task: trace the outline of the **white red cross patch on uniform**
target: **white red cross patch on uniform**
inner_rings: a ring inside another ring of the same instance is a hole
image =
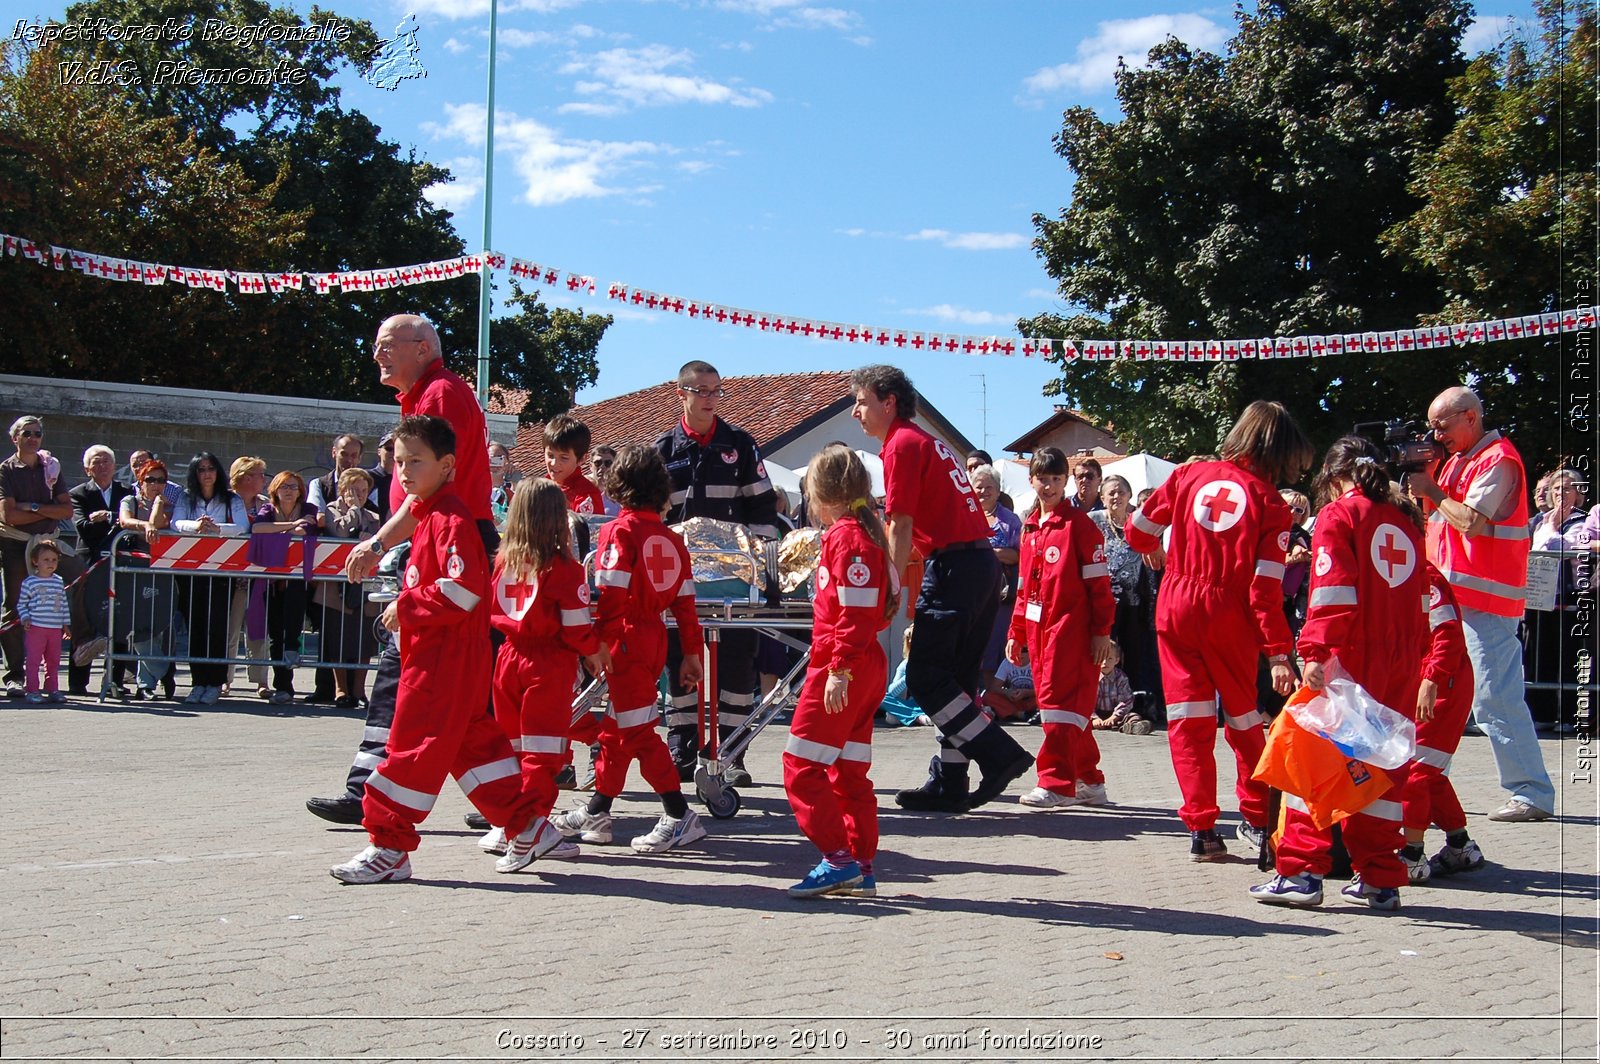
[[[620,557],[618,548],[615,543],[610,543],[598,561],[601,568],[610,569],[616,568]]]
[[[465,572],[465,560],[452,548],[446,563],[446,575],[453,580],[459,579]]]
[[[1241,520],[1246,507],[1246,493],[1241,485],[1231,480],[1221,479],[1206,483],[1195,493],[1192,514],[1194,521],[1209,532],[1225,532]]]
[[[721,459],[727,464],[735,464],[738,460],[738,452],[730,450],[725,450],[721,452]]]
[[[863,562],[857,559],[848,568],[846,574],[848,580],[853,586],[860,587],[865,586],[870,578],[870,570]]]
[[[1332,559],[1325,548],[1319,548],[1317,554],[1314,565],[1314,571],[1317,576],[1325,576],[1330,570],[1332,566]]]
[[[584,497],[579,503],[575,511],[582,514],[594,514],[593,500],[589,497]]]
[[[1054,564],[1059,561],[1061,554],[1059,547],[1053,545],[1049,545],[1044,552],[1045,561],[1049,564]]]
[[[1290,532],[1286,530],[1280,533],[1278,540],[1279,549],[1287,553],[1291,539]]]
[[[1380,577],[1391,587],[1396,587],[1405,582],[1416,568],[1417,560],[1416,551],[1409,539],[1401,529],[1391,523],[1382,523],[1375,531],[1369,547],[1370,558]]]
[[[496,585],[496,597],[505,615],[515,620],[520,620],[526,615],[538,591],[537,575],[530,576],[525,580],[514,580],[504,573]]]
[[[824,565],[819,565],[816,574],[816,580],[817,588],[820,592],[827,589],[830,579],[830,574],[828,568]]]
[[[405,583],[406,587],[411,588],[417,586],[420,574],[417,566],[413,564],[408,567],[405,574]]]
[[[681,559],[671,543],[665,536],[653,535],[647,539],[641,552],[644,572],[653,589],[660,593],[675,589],[681,584],[682,570]]]

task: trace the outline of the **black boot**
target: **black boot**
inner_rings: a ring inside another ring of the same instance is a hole
[[[977,808],[998,797],[1009,785],[1032,767],[1035,759],[1003,730],[997,722],[991,722],[987,728],[965,746],[965,751],[980,767],[983,776],[971,796],[969,808]]]
[[[954,769],[944,763],[938,754],[930,762],[928,778],[921,787],[899,791],[895,799],[897,804],[906,811],[964,813],[968,807],[968,780],[966,768]]]

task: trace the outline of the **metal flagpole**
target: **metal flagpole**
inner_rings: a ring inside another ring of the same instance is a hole
[[[490,0],[488,50],[486,141],[484,160],[483,221],[480,251],[484,253],[484,260],[480,265],[480,290],[478,335],[477,392],[480,405],[487,411],[489,396],[490,325],[491,298],[490,283],[491,272],[487,254],[491,247],[495,97],[497,34],[497,0]]]

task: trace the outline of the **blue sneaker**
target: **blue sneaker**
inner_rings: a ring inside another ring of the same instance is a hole
[[[1365,884],[1358,874],[1341,892],[1344,897],[1355,904],[1364,904],[1375,909],[1390,911],[1399,910],[1401,905],[1399,888],[1377,888]]]
[[[865,873],[855,886],[847,888],[839,893],[857,897],[877,897],[875,874]]]
[[[853,861],[846,865],[837,867],[829,864],[824,858],[802,881],[788,888],[787,894],[792,897],[813,897],[838,892],[844,892],[861,884],[864,878],[859,865]]]
[[[1301,907],[1312,907],[1320,905],[1323,899],[1322,877],[1308,873],[1302,873],[1292,876],[1276,875],[1271,881],[1248,888],[1250,895],[1261,903]]]

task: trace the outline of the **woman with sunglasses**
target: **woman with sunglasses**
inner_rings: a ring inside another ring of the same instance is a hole
[[[226,657],[226,632],[233,581],[229,576],[194,575],[180,582],[179,594],[189,621],[189,650],[194,660],[190,661],[191,692],[185,703],[212,705],[218,701],[229,669],[225,663],[204,660]],[[215,454],[202,451],[189,462],[184,493],[177,502],[171,525],[175,532],[211,536],[243,536],[249,530],[246,506],[225,483],[224,464]]]

